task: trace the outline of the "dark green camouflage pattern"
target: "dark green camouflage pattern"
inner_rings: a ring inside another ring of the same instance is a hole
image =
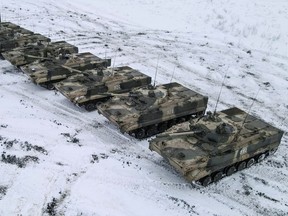
[[[132,88],[149,85],[151,82],[151,77],[144,74],[139,71],[127,66],[111,68],[102,68],[86,71],[74,75],[56,84],[55,85],[56,89],[71,101],[77,105],[87,105],[88,111],[90,106],[91,110],[97,102],[105,100],[111,96],[116,93],[121,93],[130,91]]]
[[[76,53],[78,53],[78,48],[75,46],[70,44],[65,41],[59,41],[57,42],[45,43],[31,44],[21,47],[16,48],[12,50],[2,53],[2,56],[12,64],[16,66],[20,66],[31,63],[39,59],[48,58],[55,58],[61,56],[65,56],[69,54]]]
[[[32,33],[33,34],[14,34],[13,37],[9,36],[4,37],[4,36],[1,37],[0,46],[0,50],[1,54],[3,52],[9,51],[15,48],[24,46],[30,44],[41,42],[48,42],[52,41],[48,38],[40,34],[36,34]]]
[[[0,41],[4,41],[12,39],[10,38],[19,37],[21,35],[30,35],[34,34],[33,32],[19,26],[10,22],[0,22]]]
[[[149,141],[151,150],[155,151],[168,160],[170,164],[174,167],[190,182],[192,181],[203,180],[205,185],[212,182],[213,178],[217,180],[223,175],[229,175],[237,170],[241,170],[246,167],[250,166],[252,162],[262,159],[272,153],[274,153],[280,144],[283,132],[260,119],[250,115],[243,111],[237,108],[233,108],[224,110],[215,114],[209,113],[205,116],[196,120],[191,120],[173,127]]]
[[[0,35],[3,31],[7,30],[10,30],[22,28],[20,26],[10,22],[0,22]]]
[[[4,52],[31,42],[31,40],[34,42],[40,41],[36,39],[35,40],[35,36],[31,39],[30,37],[35,34],[33,32],[14,24],[10,22],[0,22],[0,53]],[[36,34],[37,37],[43,41],[48,41],[46,40],[51,40],[47,38],[38,34]]]
[[[122,132],[126,132],[140,139],[158,133],[164,129],[176,123],[175,120],[184,120],[198,114],[205,112],[207,106],[208,98],[196,92],[185,87],[178,83],[168,83],[170,84],[159,85],[155,87],[144,87],[133,90],[129,94],[121,96],[115,96],[110,100],[98,106],[98,111],[119,127]]]
[[[43,85],[58,82],[65,79],[70,76],[85,70],[89,70],[89,69],[106,67],[110,65],[111,61],[106,59],[102,59],[92,54],[93,53],[85,52],[87,53],[70,54],[72,55],[58,57],[54,59],[47,59],[45,58],[37,61],[30,64],[25,65],[21,67],[21,70],[31,78],[36,84]]]

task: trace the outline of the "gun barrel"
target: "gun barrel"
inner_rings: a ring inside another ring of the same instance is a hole
[[[23,55],[30,58],[40,59],[49,60],[53,60],[50,58],[44,57],[29,55]]]
[[[161,138],[159,137],[171,136],[169,137],[179,136],[192,135],[198,133],[194,131],[185,131],[183,132],[177,132],[166,134],[165,133],[157,135],[157,137]]]
[[[70,71],[71,72],[82,73],[82,71],[80,70],[75,69],[64,65],[62,65],[62,67]]]

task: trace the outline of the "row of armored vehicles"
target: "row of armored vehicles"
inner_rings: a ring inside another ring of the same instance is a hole
[[[205,112],[209,98],[176,82],[151,86],[151,77],[139,71],[128,66],[118,67],[111,67],[111,59],[102,59],[89,52],[79,53],[79,48],[64,41],[51,42],[49,38],[31,31],[9,22],[1,22],[0,27],[0,50],[2,57],[23,72],[36,84],[51,90],[54,89],[58,91],[77,106],[82,106],[89,111],[96,110],[120,128],[120,132],[129,134],[137,139],[144,139],[155,135],[157,136],[149,140],[149,148],[163,157],[190,182],[198,182],[205,186],[217,181],[224,177],[251,166],[255,163],[259,162],[276,151],[283,135],[282,131],[236,107],[217,112]]]

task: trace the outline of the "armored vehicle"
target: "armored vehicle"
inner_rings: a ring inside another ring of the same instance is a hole
[[[165,130],[178,122],[184,121],[194,116],[201,116],[205,111],[207,106],[208,98],[196,92],[185,87],[178,83],[168,83],[170,84],[159,85],[155,87],[147,86],[148,87],[143,87],[133,90],[127,95],[114,96],[113,98],[106,102],[97,106],[99,112],[119,127],[121,132],[126,132],[138,139],[140,139],[154,135]]]
[[[110,66],[112,60],[108,59],[102,59],[88,52],[84,53],[81,53],[68,55],[59,57],[54,59],[45,58],[33,63],[25,65],[20,67],[23,72],[27,74],[31,78],[33,82],[49,89],[54,89],[54,83],[61,81],[65,79],[70,76],[85,70],[96,68],[101,68],[105,67]]]
[[[256,162],[260,162],[267,156],[274,153],[280,144],[283,132],[260,119],[250,115],[236,107],[225,110],[215,113],[207,112],[207,115],[196,120],[191,120],[175,126],[151,140],[150,141],[149,149],[155,151],[161,155],[189,181],[198,181],[204,186],[219,180],[224,176],[229,176],[236,172],[251,166]]]
[[[0,45],[0,50],[1,54],[3,52],[9,51],[15,48],[24,46],[25,45],[40,42],[48,42],[52,41],[48,38],[40,34],[15,34],[13,37],[9,36],[1,36]]]
[[[3,30],[12,29],[16,29],[20,28],[20,26],[10,22],[1,22],[0,20],[0,34],[1,34]]]
[[[26,29],[12,23],[8,22],[0,22],[0,54],[3,50],[8,49],[11,44],[8,42],[8,44],[6,44],[6,42],[11,40],[19,38],[21,36],[26,35],[33,35],[34,33]],[[1,54],[0,55],[0,57],[3,58]],[[16,44],[12,45],[15,46],[15,45]]]
[[[123,67],[109,68],[103,69],[103,68],[86,71],[79,73],[68,78],[56,84],[55,85],[56,89],[60,92],[72,102],[79,106],[85,106],[86,110],[91,111],[95,109],[97,103],[105,101],[110,98],[113,94],[127,92],[134,88],[142,86],[148,86],[151,82],[151,77],[148,76],[128,66]]]
[[[61,56],[65,56],[69,54],[76,53],[78,53],[78,48],[75,46],[70,44],[65,41],[57,41],[59,42],[54,42],[47,44],[40,43],[36,44],[32,44],[25,46],[16,48],[10,51],[9,51],[2,53],[3,57],[10,62],[15,66],[19,67],[20,66],[31,63],[39,59],[44,58],[55,58]]]
[[[0,22],[0,41],[5,40],[7,40],[7,37],[11,37],[10,38],[21,35],[29,35],[34,34],[33,32],[19,26],[10,22]]]

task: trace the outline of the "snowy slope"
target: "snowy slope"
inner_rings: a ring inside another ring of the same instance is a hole
[[[250,112],[286,132],[279,148],[275,155],[249,169],[235,174],[205,188],[189,184],[165,161],[158,154],[149,151],[147,140],[141,142],[127,135],[120,134],[119,130],[96,112],[89,113],[73,105],[58,93],[49,91],[35,85],[24,75],[6,61],[1,60],[0,71],[0,151],[2,160],[0,164],[0,215],[100,215],[118,216],[165,215],[288,215],[288,135],[288,95],[288,2],[284,0],[269,1],[265,0],[243,1],[223,0],[216,1],[160,0],[109,0],[103,1],[57,0],[7,0],[1,2],[2,20],[16,23],[31,30],[44,34],[54,40],[65,40],[79,47],[81,52],[89,51],[101,57],[112,57],[114,66],[129,65],[153,77],[158,59],[159,65],[156,83],[166,83],[173,80],[209,96],[209,109],[214,109],[223,79],[226,74],[225,83],[218,107],[218,110],[234,106],[248,111],[258,90],[257,98]]]

